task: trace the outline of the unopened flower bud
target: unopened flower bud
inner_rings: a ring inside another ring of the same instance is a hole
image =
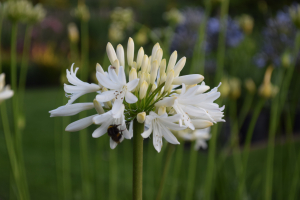
[[[105,113],[105,112],[100,102],[98,102],[95,98],[93,101],[94,106],[96,110],[99,115]]]
[[[150,83],[150,74],[148,73],[146,73],[146,81],[149,85]]]
[[[68,34],[69,40],[73,43],[77,43],[79,38],[79,35],[77,27],[75,23],[69,23],[68,26]]]
[[[295,25],[299,30],[300,28],[300,5],[298,4],[295,5],[290,7],[292,8],[289,9],[290,16]]]
[[[164,92],[170,92],[172,88],[172,84],[174,77],[174,70],[170,70],[172,71],[167,72],[167,75],[165,84],[164,88]]]
[[[132,69],[133,68],[137,69],[137,63],[134,61],[132,65]]]
[[[165,74],[166,64],[166,59],[163,59],[160,64],[160,68],[159,66],[160,71],[160,75],[161,77],[164,72]]]
[[[144,55],[142,63],[141,70],[143,72],[147,72],[148,62],[148,56],[146,55]]]
[[[119,65],[119,61],[117,58],[113,63],[112,67],[114,68],[117,75],[118,75],[119,71],[120,63]]]
[[[174,69],[175,64],[177,59],[177,51],[175,51],[171,54],[170,59],[168,63],[167,69],[167,73],[168,72]]]
[[[137,121],[140,123],[144,123],[146,118],[146,113],[144,112],[140,112],[142,113],[138,113],[137,116]]]
[[[241,93],[241,84],[239,79],[237,78],[231,78],[229,79],[230,93],[230,97],[233,99],[238,99],[240,97]]]
[[[129,66],[132,66],[133,61],[134,57],[134,42],[132,38],[130,37],[128,41],[127,50],[127,61]]]
[[[114,61],[118,58],[117,57],[116,53],[111,43],[109,41],[106,47],[106,51],[111,64],[113,65]]]
[[[142,65],[143,60],[144,56],[144,51],[143,47],[141,47],[138,52],[137,57],[137,70],[139,70]]]
[[[150,77],[150,84],[154,84],[157,76],[158,66],[159,66],[157,60],[156,60],[152,62],[151,72]]]
[[[151,58],[155,59],[155,56],[158,50],[159,48],[160,50],[160,46],[159,43],[156,43],[153,48],[152,51]]]
[[[147,91],[148,87],[148,83],[145,81],[144,80],[141,86],[140,85],[139,98],[141,99],[145,98]]]
[[[129,81],[131,81],[135,79],[137,79],[137,72],[135,68],[131,68],[129,75]]]
[[[254,23],[253,17],[249,16],[251,15],[243,14],[239,19],[239,24],[245,34],[249,35],[251,34],[253,29]]]
[[[119,61],[120,66],[124,66],[122,67],[125,68],[125,62],[124,53],[124,49],[122,45],[120,43],[117,47],[116,52],[117,57]]]
[[[262,84],[259,88],[259,95],[265,98],[269,98],[272,97],[277,94],[278,90],[278,88],[274,87],[271,83],[271,77],[273,69],[273,67],[271,66],[269,66],[266,71],[265,73],[264,80]]]
[[[204,80],[204,77],[202,75],[198,74],[190,74],[192,75],[187,75],[181,76],[174,78],[172,84],[175,85],[181,85],[183,83],[187,85],[190,85],[197,84]]]
[[[174,76],[177,77],[178,77],[186,62],[186,57],[184,57],[180,59],[177,63],[174,68],[174,74],[175,72]]]
[[[98,62],[96,65],[96,71],[101,73],[101,74],[105,75],[105,73],[102,67]]]
[[[289,53],[285,52],[281,57],[281,60],[282,66],[286,68],[290,67],[290,66],[292,62],[292,61],[291,57]]]
[[[155,84],[153,84],[151,90],[152,93],[157,87]]]
[[[158,109],[158,115],[160,116],[164,114],[165,112],[166,114],[166,107],[164,106],[160,106]]]
[[[163,55],[163,51],[161,48],[157,50],[154,60],[157,60],[158,64],[158,67],[160,65]]]
[[[229,95],[230,91],[230,87],[228,81],[228,79],[227,78],[223,78],[221,81],[222,83],[220,87],[219,88],[219,92],[220,92],[222,97],[225,98]]]
[[[163,84],[166,80],[167,76],[165,72],[161,75],[159,82],[159,85]]]
[[[245,83],[245,87],[247,91],[251,94],[254,94],[256,90],[256,86],[253,80],[249,78],[250,79],[246,79],[244,85]]]

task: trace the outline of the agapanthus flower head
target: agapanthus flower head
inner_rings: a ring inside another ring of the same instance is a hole
[[[163,51],[159,44],[155,44],[149,55],[147,55],[141,46],[135,55],[135,47],[133,39],[129,37],[126,53],[122,45],[117,45],[116,49],[108,42],[106,49],[110,64],[108,67],[108,73],[104,71],[99,63],[96,67],[96,75],[98,84],[84,82],[78,79],[76,75],[78,68],[74,71],[72,64],[71,71],[67,70],[67,76],[68,80],[72,85],[65,84],[65,91],[70,99],[67,105],[58,108],[50,112],[52,116],[69,116],[74,115],[84,110],[95,108],[98,114],[96,114],[72,123],[65,129],[68,131],[77,131],[87,127],[93,123],[101,126],[92,133],[92,137],[99,137],[103,135],[107,132],[110,137],[110,147],[114,148],[125,139],[130,139],[137,136],[133,134],[132,130],[133,122],[136,119],[138,123],[145,123],[146,128],[142,135],[144,138],[149,137],[153,132],[153,142],[155,149],[159,152],[163,144],[162,139],[164,137],[169,142],[173,144],[179,144],[177,139],[170,130],[183,130],[188,127],[193,130],[206,128],[218,122],[222,121],[224,107],[220,107],[214,102],[220,95],[217,87],[206,93],[205,92],[211,88],[204,83],[197,85],[205,79],[201,74],[181,75],[180,74],[186,62],[185,56],[178,60],[176,50],[172,53],[168,61],[163,57]],[[76,99],[85,94],[95,92],[96,94],[93,103],[73,103]],[[125,74],[125,68],[129,68],[129,80]],[[173,89],[179,86],[183,87],[180,89]]]
[[[299,30],[300,28],[300,6],[299,4],[295,4],[293,5],[289,8],[289,10],[290,16],[295,25]]]
[[[83,3],[79,3],[77,7],[72,11],[72,14],[79,19],[84,21],[88,21],[90,18],[90,13],[88,7]]]
[[[38,4],[33,7],[31,7],[31,11],[27,13],[27,20],[25,20],[29,23],[34,24],[42,21],[46,15],[46,11],[45,10],[41,4]]]
[[[263,40],[263,44],[260,52],[255,56],[254,61],[258,67],[264,67],[271,64],[277,67],[281,65],[281,57],[285,52],[293,49],[295,41],[295,38],[297,30],[287,10],[279,11],[274,18],[268,19],[266,27],[262,30]],[[294,59],[296,58],[291,58]]]
[[[4,100],[12,97],[14,93],[7,84],[5,87],[5,74],[3,73],[1,74],[0,75],[0,103]]]
[[[163,15],[164,20],[165,20],[171,25],[176,25],[180,23],[184,20],[184,16],[182,14],[178,9],[174,8],[173,8],[167,12],[166,11]]]
[[[4,3],[3,8],[3,9],[5,12],[6,17],[10,20],[14,22],[21,21],[26,21],[30,15],[30,14],[32,11],[32,3],[26,0],[19,0],[17,1],[8,1]]]

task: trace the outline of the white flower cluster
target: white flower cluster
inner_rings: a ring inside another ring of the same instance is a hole
[[[7,84],[7,86],[5,86],[5,74],[3,73],[1,74],[0,75],[0,103],[4,100],[12,97],[14,93]]]
[[[127,49],[127,67],[130,67],[129,78],[129,82],[126,81],[126,76],[124,71],[125,63],[125,57],[124,48],[119,44],[115,50],[109,42],[107,45],[107,54],[111,64],[106,73],[98,63],[96,67],[98,84],[84,82],[76,77],[77,67],[74,72],[72,64],[71,71],[67,70],[67,79],[72,85],[65,84],[64,89],[70,99],[67,104],[51,111],[51,117],[60,116],[69,116],[74,115],[84,110],[95,109],[97,114],[81,119],[70,124],[66,127],[66,131],[77,131],[86,128],[92,124],[101,125],[93,132],[92,136],[96,138],[108,133],[110,137],[110,146],[113,150],[124,138],[130,139],[134,136],[132,131],[133,121],[136,118],[141,123],[145,122],[145,130],[142,134],[142,137],[147,138],[153,133],[153,144],[156,150],[160,152],[162,145],[162,136],[171,144],[179,144],[177,139],[170,130],[179,131],[187,129],[192,130],[203,129],[211,126],[215,123],[223,121],[223,112],[224,106],[220,108],[218,104],[213,103],[220,95],[217,87],[206,93],[205,92],[211,88],[203,82],[204,76],[197,74],[179,76],[186,62],[186,58],[184,57],[177,61],[177,52],[175,51],[171,54],[168,64],[163,57],[163,52],[158,43],[153,47],[151,56],[146,55],[142,47],[138,51],[136,59],[134,57],[134,44],[133,39],[129,38]],[[73,103],[82,95],[93,92],[98,93],[92,103]]]

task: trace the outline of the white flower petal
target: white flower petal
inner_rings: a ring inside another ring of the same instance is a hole
[[[180,144],[177,139],[171,132],[169,129],[164,126],[163,127],[160,123],[159,125],[163,132],[164,133],[162,133],[164,137],[169,143],[174,144]]]
[[[131,104],[137,102],[138,100],[138,99],[135,95],[128,91],[127,91],[125,95],[125,98],[126,102]]]
[[[202,129],[207,128],[213,125],[213,123],[211,121],[199,119],[193,119],[191,120],[194,125],[196,129]]]
[[[13,96],[14,92],[13,91],[8,89],[4,89],[3,91],[0,91],[0,100],[8,99],[9,98]]]
[[[173,106],[176,99],[176,97],[166,97],[156,103],[155,106],[157,107],[164,106],[169,107]]]
[[[198,74],[191,74],[193,75],[188,75],[176,77],[174,78],[172,84],[175,85],[179,85],[183,83],[187,84],[185,85],[190,85],[197,84],[204,80],[204,77],[202,75]]]
[[[115,101],[114,103],[111,112],[112,110],[112,114],[114,118],[120,118],[122,113],[124,112],[124,105],[122,104],[122,100],[115,100]]]
[[[120,66],[119,71],[118,77],[119,81],[122,85],[126,85],[126,77],[123,66]]]
[[[106,102],[112,100],[114,98],[115,98],[114,92],[116,92],[112,90],[110,91],[106,91],[96,96],[96,100],[100,102]]]
[[[159,131],[159,129],[156,124],[153,124],[154,128],[153,126],[153,142],[154,148],[158,151],[156,152],[160,152],[161,151],[162,143],[162,136]]]
[[[115,69],[111,66],[108,68],[108,71],[109,77],[112,82],[117,85],[121,85],[120,81],[116,73]]]
[[[89,116],[82,119],[76,121],[70,124],[66,127],[65,131],[71,132],[75,132],[83,129],[91,125],[92,123],[93,125],[93,118],[98,115],[97,114],[95,115]]]
[[[82,111],[87,110],[94,108],[94,104],[92,103],[75,103],[77,104],[72,104],[58,107],[57,109],[49,111],[50,115],[51,113],[50,117],[63,116],[71,116],[77,114]]]
[[[98,125],[99,124],[101,124],[105,122],[110,123],[112,122],[112,118],[110,118],[111,116],[111,112],[109,111],[103,114],[99,115],[98,115],[93,118],[93,122]]]
[[[112,138],[110,138],[110,147],[111,149],[115,149],[118,143],[115,142],[115,140],[114,142]]]
[[[150,125],[149,123],[148,130],[145,131],[141,134],[143,138],[148,138],[152,132],[152,122]]]
[[[139,79],[135,79],[131,81],[126,84],[127,86],[127,91],[133,91],[131,90],[135,89],[139,82]]]
[[[107,88],[112,89],[119,89],[120,87],[120,85],[118,84],[116,84],[107,77],[99,72],[97,72],[96,75],[98,80],[100,84]]]
[[[106,133],[107,133],[107,130],[110,124],[111,123],[104,123],[92,133],[92,137],[95,138],[96,138],[100,137]]]

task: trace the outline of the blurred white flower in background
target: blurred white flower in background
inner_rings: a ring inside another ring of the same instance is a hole
[[[12,97],[14,93],[10,88],[10,86],[8,85],[5,86],[5,74],[3,73],[1,74],[0,75],[0,103],[4,100]]]

